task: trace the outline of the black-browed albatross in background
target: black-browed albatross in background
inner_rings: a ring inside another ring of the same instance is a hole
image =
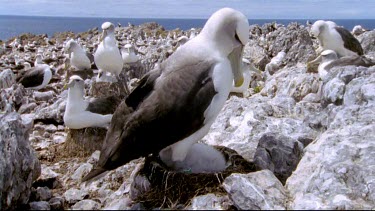
[[[249,26],[247,18],[240,12],[230,8],[223,8],[214,13],[208,20],[200,34],[182,46],[166,60],[144,76],[131,94],[126,98],[125,103],[135,111],[128,115],[124,112],[119,111],[119,109],[128,109],[123,103],[116,111],[112,119],[111,124],[101,151],[100,159],[97,165],[82,181],[87,181],[105,172],[116,168],[138,158],[159,153],[163,160],[182,161],[193,144],[202,139],[208,132],[212,124],[226,102],[234,80],[236,86],[241,86],[244,80],[241,67],[241,58],[244,46],[248,41]],[[117,113],[124,118],[117,118]]]
[[[47,86],[50,81],[52,78],[52,72],[50,66],[42,63],[42,59],[41,55],[37,55],[34,64],[35,66],[29,69],[26,69],[25,72],[19,75],[16,80],[20,83],[26,88],[35,90],[39,90]]]
[[[319,54],[325,50],[332,50],[336,52],[339,57],[345,56],[358,55],[363,55],[363,50],[361,45],[357,39],[346,29],[342,27],[338,26],[334,22],[330,21],[318,20],[312,25],[311,30],[311,34],[319,40],[319,47],[317,50],[317,54]]]

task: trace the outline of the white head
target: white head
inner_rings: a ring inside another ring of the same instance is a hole
[[[338,57],[335,51],[331,50],[326,50],[321,53],[322,59],[323,64],[325,62],[336,60],[338,59]]]
[[[249,37],[249,25],[248,20],[245,15],[238,11],[230,8],[223,8],[214,13],[207,21],[204,27],[198,37],[214,42],[218,49],[219,53],[224,54],[230,60],[235,81],[235,86],[237,87],[241,86],[244,80],[242,71],[241,66],[241,60],[243,49],[248,41]]]
[[[83,90],[84,86],[84,81],[80,76],[76,75],[72,75],[70,78],[68,85],[69,89],[73,88],[77,88],[76,87]]]
[[[111,22],[104,22],[101,27],[103,31],[101,39],[101,42],[106,36],[110,35],[114,35],[115,27]]]
[[[69,54],[74,51],[78,49],[82,49],[81,48],[77,42],[72,39],[68,41],[65,46],[65,51]]]
[[[327,25],[325,21],[323,20],[319,20],[317,21],[312,25],[311,29],[311,33],[314,37],[318,37],[322,31],[324,31],[327,27]]]

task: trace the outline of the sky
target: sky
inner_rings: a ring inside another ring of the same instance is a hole
[[[141,0],[0,0],[0,15],[52,16],[77,17],[147,18],[192,18],[207,19],[214,12],[223,7],[231,7],[240,11],[246,15],[249,19],[375,19],[375,0],[233,0],[229,1],[219,0],[148,0],[149,1]]]

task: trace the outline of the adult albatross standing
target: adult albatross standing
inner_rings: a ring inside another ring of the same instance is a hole
[[[140,157],[160,153],[161,158],[177,161],[183,161],[191,146],[206,135],[227,99],[234,79],[236,86],[241,86],[244,80],[241,67],[241,58],[244,47],[248,40],[248,34],[249,26],[247,18],[240,12],[230,8],[223,8],[214,13],[207,21],[201,33],[181,47],[155,69],[146,74],[135,89],[124,102],[135,111],[126,116],[118,110],[125,107],[121,106],[115,112],[103,146],[98,164],[82,181],[87,181],[105,172],[116,168]],[[124,119],[118,118],[117,113],[123,115]]]

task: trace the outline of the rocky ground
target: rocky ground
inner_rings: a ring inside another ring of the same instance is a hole
[[[375,67],[362,67],[348,66],[332,68],[326,81],[322,81],[315,71],[307,71],[306,62],[316,58],[317,41],[311,38],[307,27],[293,23],[287,26],[272,23],[261,26],[251,25],[249,33],[250,40],[245,49],[244,59],[255,65],[250,70],[251,83],[245,94],[232,94],[211,129],[201,142],[234,150],[245,160],[256,167],[252,172],[234,171],[220,179],[217,188],[206,188],[204,184],[198,184],[205,190],[191,198],[182,200],[164,196],[164,201],[151,207],[144,201],[140,201],[136,198],[148,191],[147,184],[138,173],[143,168],[144,158],[137,159],[109,173],[105,176],[89,184],[81,184],[80,179],[91,170],[99,158],[101,142],[106,133],[105,129],[93,128],[82,130],[70,130],[64,126],[63,117],[67,95],[64,86],[71,69],[63,64],[65,57],[63,50],[64,42],[69,38],[74,38],[90,52],[95,52],[100,32],[97,28],[78,34],[69,32],[59,33],[48,39],[45,35],[22,35],[4,42],[0,50],[0,84],[1,90],[0,113],[0,209],[28,208],[33,209],[140,209],[148,208],[203,209],[375,209]],[[171,54],[182,44],[177,39],[182,36],[191,36],[191,31],[166,31],[154,22],[138,26],[116,27],[116,35],[120,46],[133,42],[141,59],[138,63],[125,65],[124,71],[128,74],[130,87],[135,86],[137,79]],[[57,71],[47,88],[37,91],[27,90],[15,82],[16,75],[24,70],[23,62],[28,61],[32,64],[37,53],[43,54],[44,61]],[[87,96],[102,96],[117,90],[116,84],[96,83],[94,77],[85,81]],[[368,58],[375,59],[375,30],[357,36]],[[281,51],[285,51],[285,57],[271,72],[265,73],[266,65]],[[145,187],[138,185],[141,179]]]

